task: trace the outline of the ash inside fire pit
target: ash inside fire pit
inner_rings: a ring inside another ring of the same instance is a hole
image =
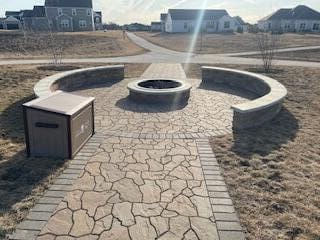
[[[153,89],[168,89],[180,87],[182,84],[176,81],[168,80],[151,80],[147,81],[141,82],[137,85],[144,88]]]

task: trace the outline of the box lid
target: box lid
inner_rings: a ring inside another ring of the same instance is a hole
[[[53,112],[62,114],[67,115],[72,115],[80,110],[95,100],[92,98],[84,97],[60,91],[57,91],[47,96],[39,98],[24,104],[22,106]]]

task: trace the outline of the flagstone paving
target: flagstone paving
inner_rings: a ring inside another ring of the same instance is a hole
[[[95,156],[90,159],[79,179],[74,184],[72,190],[60,204],[55,212],[42,231],[38,239],[46,239],[50,236],[64,236],[81,237],[85,236],[89,239],[96,237],[103,239],[182,239],[187,236],[191,239],[218,239],[218,235],[202,170],[195,140],[168,139],[164,140],[147,140],[113,137],[105,139]]]
[[[173,105],[168,107],[161,105],[138,104],[133,102],[128,99],[128,95],[127,84],[134,79],[126,79],[111,86],[103,88],[95,88],[78,91],[77,94],[88,96],[94,96],[96,99],[96,126],[100,132],[115,136],[123,136],[128,135],[143,138],[164,138],[176,136],[199,136],[193,134],[199,134],[203,137],[208,136],[225,134],[231,132],[232,128],[232,120],[233,114],[230,107],[232,105],[244,102],[252,96],[237,96],[237,92],[231,90],[227,93],[223,92],[213,91],[201,85],[201,80],[197,79],[188,79],[187,81],[192,84],[191,96],[188,105],[183,107]],[[186,79],[185,74],[180,64],[152,64],[142,76],[142,78],[167,77],[172,76],[175,78]]]
[[[81,151],[48,190],[32,210],[25,221],[20,224],[11,239],[60,239],[152,240],[150,239],[187,240],[243,240],[244,236],[217,161],[213,153],[206,134],[224,134],[231,129],[232,113],[229,108],[231,104],[245,101],[246,98],[200,88],[200,80],[188,80],[194,85],[189,104],[182,109],[165,109],[160,106],[136,105],[126,99],[128,92],[125,87],[131,79],[126,79],[114,85],[77,91],[76,94],[88,95],[96,97],[96,115],[97,133]],[[186,78],[180,65],[151,65],[142,77],[150,77],[154,76],[165,77],[171,73],[175,77]]]

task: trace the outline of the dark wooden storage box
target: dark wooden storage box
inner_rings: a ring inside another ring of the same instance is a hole
[[[28,156],[60,158],[68,158],[72,159],[81,149],[86,142],[91,138],[94,133],[94,98],[90,98],[74,95],[60,91],[58,91],[46,97],[39,98],[27,103],[23,104],[24,119],[27,150]]]

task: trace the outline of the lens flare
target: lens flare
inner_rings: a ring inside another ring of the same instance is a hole
[[[195,26],[191,41],[186,58],[185,63],[185,68],[186,72],[188,70],[191,59],[193,57],[194,53],[193,53],[197,44],[197,42],[199,35],[203,29],[202,30],[203,25],[203,21],[205,12],[207,6],[208,0],[203,0],[202,2],[201,9],[199,12],[197,19],[196,26]]]

